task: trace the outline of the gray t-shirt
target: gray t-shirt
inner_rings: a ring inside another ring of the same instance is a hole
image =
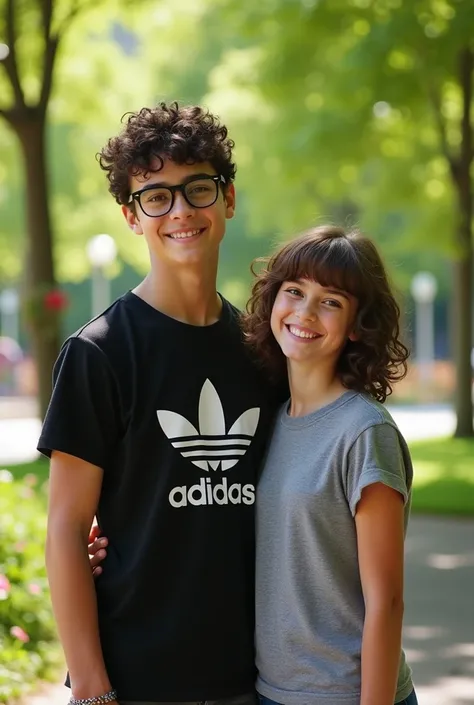
[[[375,482],[381,482],[399,491],[405,499],[405,531],[411,503],[412,465],[406,444],[387,410],[368,396],[348,391],[334,402],[304,417],[289,417],[287,403],[279,412],[263,468],[257,494],[256,629],[257,666],[258,670],[257,691],[282,705],[359,705],[361,682],[361,645],[365,611],[358,564],[357,542],[354,516],[363,488]],[[413,688],[410,671],[402,650],[396,702],[406,699]]]

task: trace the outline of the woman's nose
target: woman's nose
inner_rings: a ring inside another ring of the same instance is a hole
[[[317,314],[314,307],[305,303],[304,305],[301,305],[296,313],[297,317],[302,321],[309,321],[313,322],[317,319]]]

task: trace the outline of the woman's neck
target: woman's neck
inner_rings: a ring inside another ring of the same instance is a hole
[[[161,312],[175,319],[188,324],[198,326],[205,326],[213,324],[219,319],[222,308],[222,301],[216,290],[216,272],[197,272],[188,269],[179,271],[174,271],[164,267],[162,271],[152,270],[146,277],[132,292]]]
[[[339,398],[347,390],[342,384],[333,367],[329,368],[323,366],[309,370],[303,366],[288,361],[288,374],[291,398],[290,405],[290,416],[303,416],[323,407]]]

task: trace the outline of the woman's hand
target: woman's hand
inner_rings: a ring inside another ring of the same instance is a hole
[[[108,544],[108,538],[100,536],[101,532],[98,525],[94,525],[91,529],[88,540],[88,551],[90,564],[92,571],[94,577],[98,577],[103,571],[102,565],[100,565],[107,555],[106,548]]]

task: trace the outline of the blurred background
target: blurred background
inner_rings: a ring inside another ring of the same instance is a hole
[[[413,528],[407,546],[407,640],[422,703],[455,705],[474,701],[474,608],[467,595],[474,582],[473,297],[474,0],[258,0],[5,0],[0,0],[0,468],[0,703],[8,702],[38,680],[56,676],[57,656],[42,557],[47,465],[36,456],[35,445],[50,393],[51,368],[62,340],[115,298],[138,283],[148,269],[146,246],[127,229],[95,156],[109,137],[120,131],[122,115],[163,100],[202,104],[221,117],[236,144],[238,208],[222,247],[218,289],[233,302],[243,307],[249,294],[251,259],[268,253],[275,244],[312,225],[329,221],[359,227],[378,242],[400,297],[404,337],[412,352],[409,374],[389,400],[389,407],[410,443],[416,469]]]

